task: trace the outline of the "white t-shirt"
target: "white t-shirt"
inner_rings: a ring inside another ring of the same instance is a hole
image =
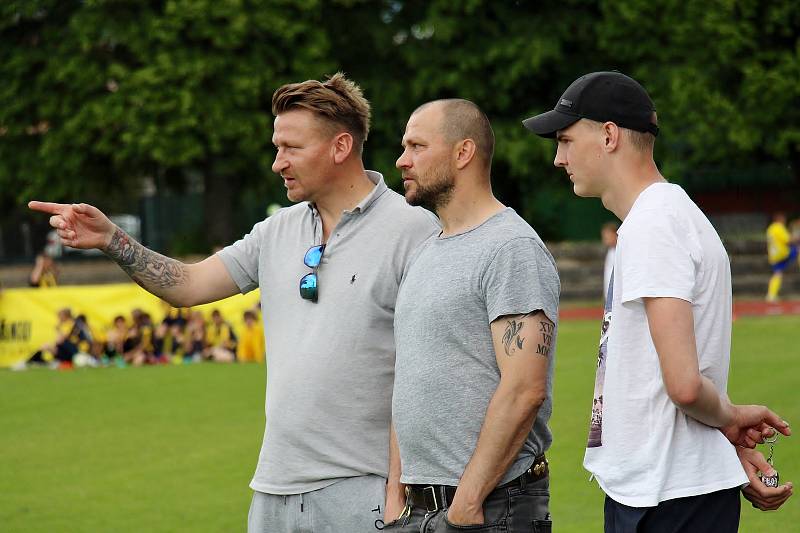
[[[672,297],[691,302],[700,371],[725,395],[729,365],[731,320],[731,280],[728,256],[713,226],[679,186],[667,183],[655,183],[641,193],[620,228],[611,286],[610,310],[605,313],[598,363],[590,433],[584,463],[609,497],[630,507],[651,507],[665,500],[703,494],[744,485],[747,479],[733,447],[719,430],[705,425],[684,414],[670,400],[663,382],[657,353],[650,335],[643,301],[643,297]]]

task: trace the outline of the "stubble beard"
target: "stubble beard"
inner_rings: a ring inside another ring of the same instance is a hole
[[[447,168],[443,166],[438,168],[431,170],[426,177],[429,183],[423,186],[418,180],[414,180],[415,188],[413,193],[410,192],[406,193],[406,199],[409,204],[415,206],[420,206],[434,212],[448,204],[452,197],[455,185],[454,174]]]

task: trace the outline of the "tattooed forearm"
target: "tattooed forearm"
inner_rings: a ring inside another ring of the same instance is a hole
[[[131,238],[121,230],[122,229],[117,228],[108,246],[104,251],[106,255],[119,264],[124,271],[136,282],[148,291],[155,292],[161,297],[159,289],[167,289],[184,284],[188,278],[185,265],[180,262],[149,250]]]
[[[537,354],[548,357],[552,348],[554,328],[554,324],[548,320],[543,320],[539,322],[539,331],[541,334],[541,342],[537,344]]]
[[[515,319],[509,319],[507,322],[507,326],[502,339],[506,355],[511,356],[515,353],[517,349],[522,349],[524,344],[525,338],[520,335],[520,332],[525,324],[522,320],[518,321]]]

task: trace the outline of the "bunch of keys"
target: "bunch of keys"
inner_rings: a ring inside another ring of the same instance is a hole
[[[767,462],[772,466],[775,471],[775,474],[771,476],[767,476],[762,473],[759,473],[759,478],[766,487],[777,488],[779,484],[779,478],[777,470],[774,469],[773,459],[774,451],[774,445],[778,439],[777,430],[774,435],[769,439],[765,439],[764,442],[769,445],[770,450]]]

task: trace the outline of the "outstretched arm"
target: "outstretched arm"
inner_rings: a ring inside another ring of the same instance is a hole
[[[62,204],[33,201],[28,203],[31,209],[50,214],[50,223],[66,245],[80,249],[97,248],[113,260],[138,284],[148,291],[177,307],[187,307],[224,298],[240,292],[219,257],[212,256],[196,264],[189,265],[157,253],[144,247],[111,222],[99,209],[87,204]]]

